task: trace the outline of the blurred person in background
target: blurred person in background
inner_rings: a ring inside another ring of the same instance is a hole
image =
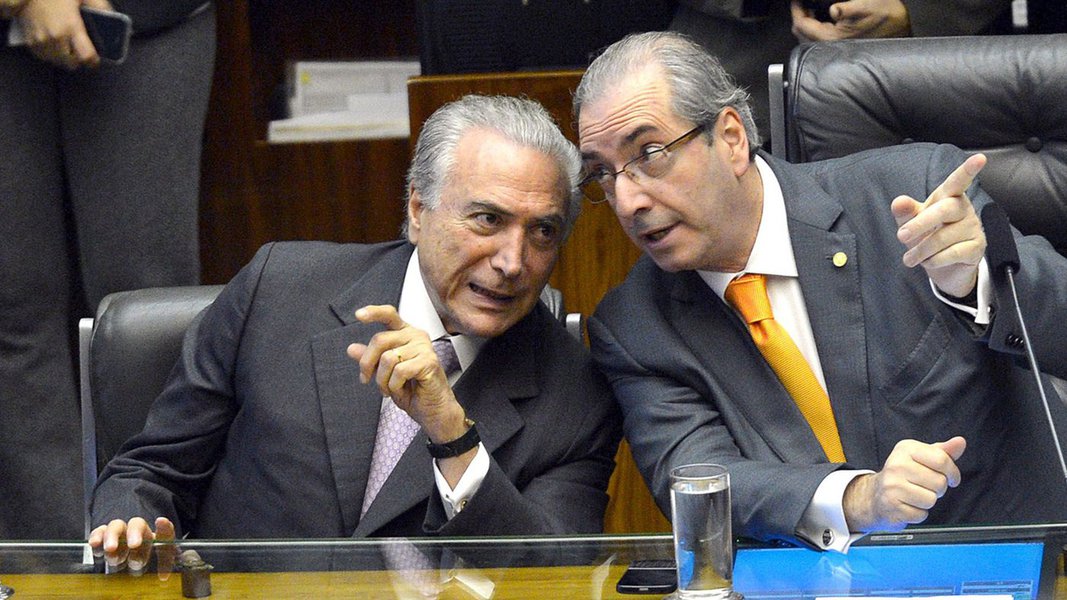
[[[196,284],[199,280],[198,212],[201,142],[214,65],[215,41],[215,6],[203,0],[0,0],[0,219],[0,403],[4,441],[0,450],[0,538],[82,538],[77,365],[76,324],[80,317],[92,316],[100,300],[110,292],[147,287]],[[102,61],[87,32],[80,10],[84,7],[119,11],[131,17],[133,33],[125,60],[118,64]]]

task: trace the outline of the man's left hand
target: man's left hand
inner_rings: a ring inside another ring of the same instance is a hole
[[[972,155],[937,187],[923,203],[908,196],[900,196],[893,200],[891,209],[898,225],[897,237],[906,248],[902,262],[909,267],[922,266],[939,291],[954,297],[965,297],[971,293],[977,282],[979,264],[985,253],[986,239],[980,220],[965,191],[987,162],[983,154]]]

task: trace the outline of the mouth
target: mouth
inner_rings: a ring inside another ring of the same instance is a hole
[[[469,288],[478,296],[489,300],[495,303],[508,303],[515,299],[516,296],[512,294],[507,294],[486,288],[473,283],[469,283]]]
[[[648,244],[654,244],[664,239],[673,229],[675,225],[671,225],[666,227],[640,233],[638,237]]]

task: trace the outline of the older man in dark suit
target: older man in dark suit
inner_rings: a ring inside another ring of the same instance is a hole
[[[557,534],[600,531],[620,428],[617,408],[584,349],[538,300],[578,211],[578,154],[539,104],[514,98],[469,96],[436,111],[423,128],[409,175],[407,240],[375,245],[292,243],[268,244],[231,282],[189,331],[177,368],[152,409],[145,427],[103,471],[95,493],[90,544],[120,558],[122,535],[132,549],[155,537],[302,537]]]
[[[917,523],[1010,523],[1067,519],[1067,488],[1030,374],[1014,367],[1018,326],[1006,300],[993,293],[984,266],[985,235],[974,208],[991,200],[973,181],[987,159],[949,146],[915,144],[866,152],[837,160],[793,165],[756,150],[760,145],[746,97],[712,56],[680,34],[654,33],[629,37],[608,48],[587,70],[576,93],[580,143],[592,192],[607,199],[630,238],[646,253],[622,285],[605,296],[589,323],[594,358],[606,373],[623,408],[626,434],[637,462],[664,511],[669,512],[669,471],[685,463],[716,462],[729,466],[733,488],[735,531],[749,536],[797,541],[840,551],[865,532]],[[1067,371],[1067,354],[1061,341],[1067,333],[1067,262],[1041,237],[1019,238],[1022,261],[1019,290],[1040,332],[1035,346],[1042,367],[1061,378]],[[1055,401],[1052,408],[1061,430],[1067,421],[1065,406]]]

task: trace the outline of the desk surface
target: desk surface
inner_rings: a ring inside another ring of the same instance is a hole
[[[180,550],[193,549],[214,568],[210,576],[212,598],[322,598],[326,597],[387,598],[525,599],[530,598],[655,598],[659,596],[624,596],[615,592],[615,584],[631,560],[672,556],[670,535],[637,536],[599,536],[564,538],[445,540],[182,541]],[[15,590],[14,598],[135,598],[182,599],[182,573],[159,574],[153,563],[138,577],[126,571],[105,574],[102,561],[87,555],[83,543],[0,543],[0,583]],[[907,535],[907,543],[955,543],[994,540],[1052,540],[1059,547],[1067,526],[1050,528],[974,529],[927,529]],[[1052,593],[1041,597],[1067,599],[1067,579],[1058,560]],[[897,543],[886,537],[872,540],[873,544]],[[741,543],[741,553],[751,546]],[[940,570],[952,565],[933,565]]]

